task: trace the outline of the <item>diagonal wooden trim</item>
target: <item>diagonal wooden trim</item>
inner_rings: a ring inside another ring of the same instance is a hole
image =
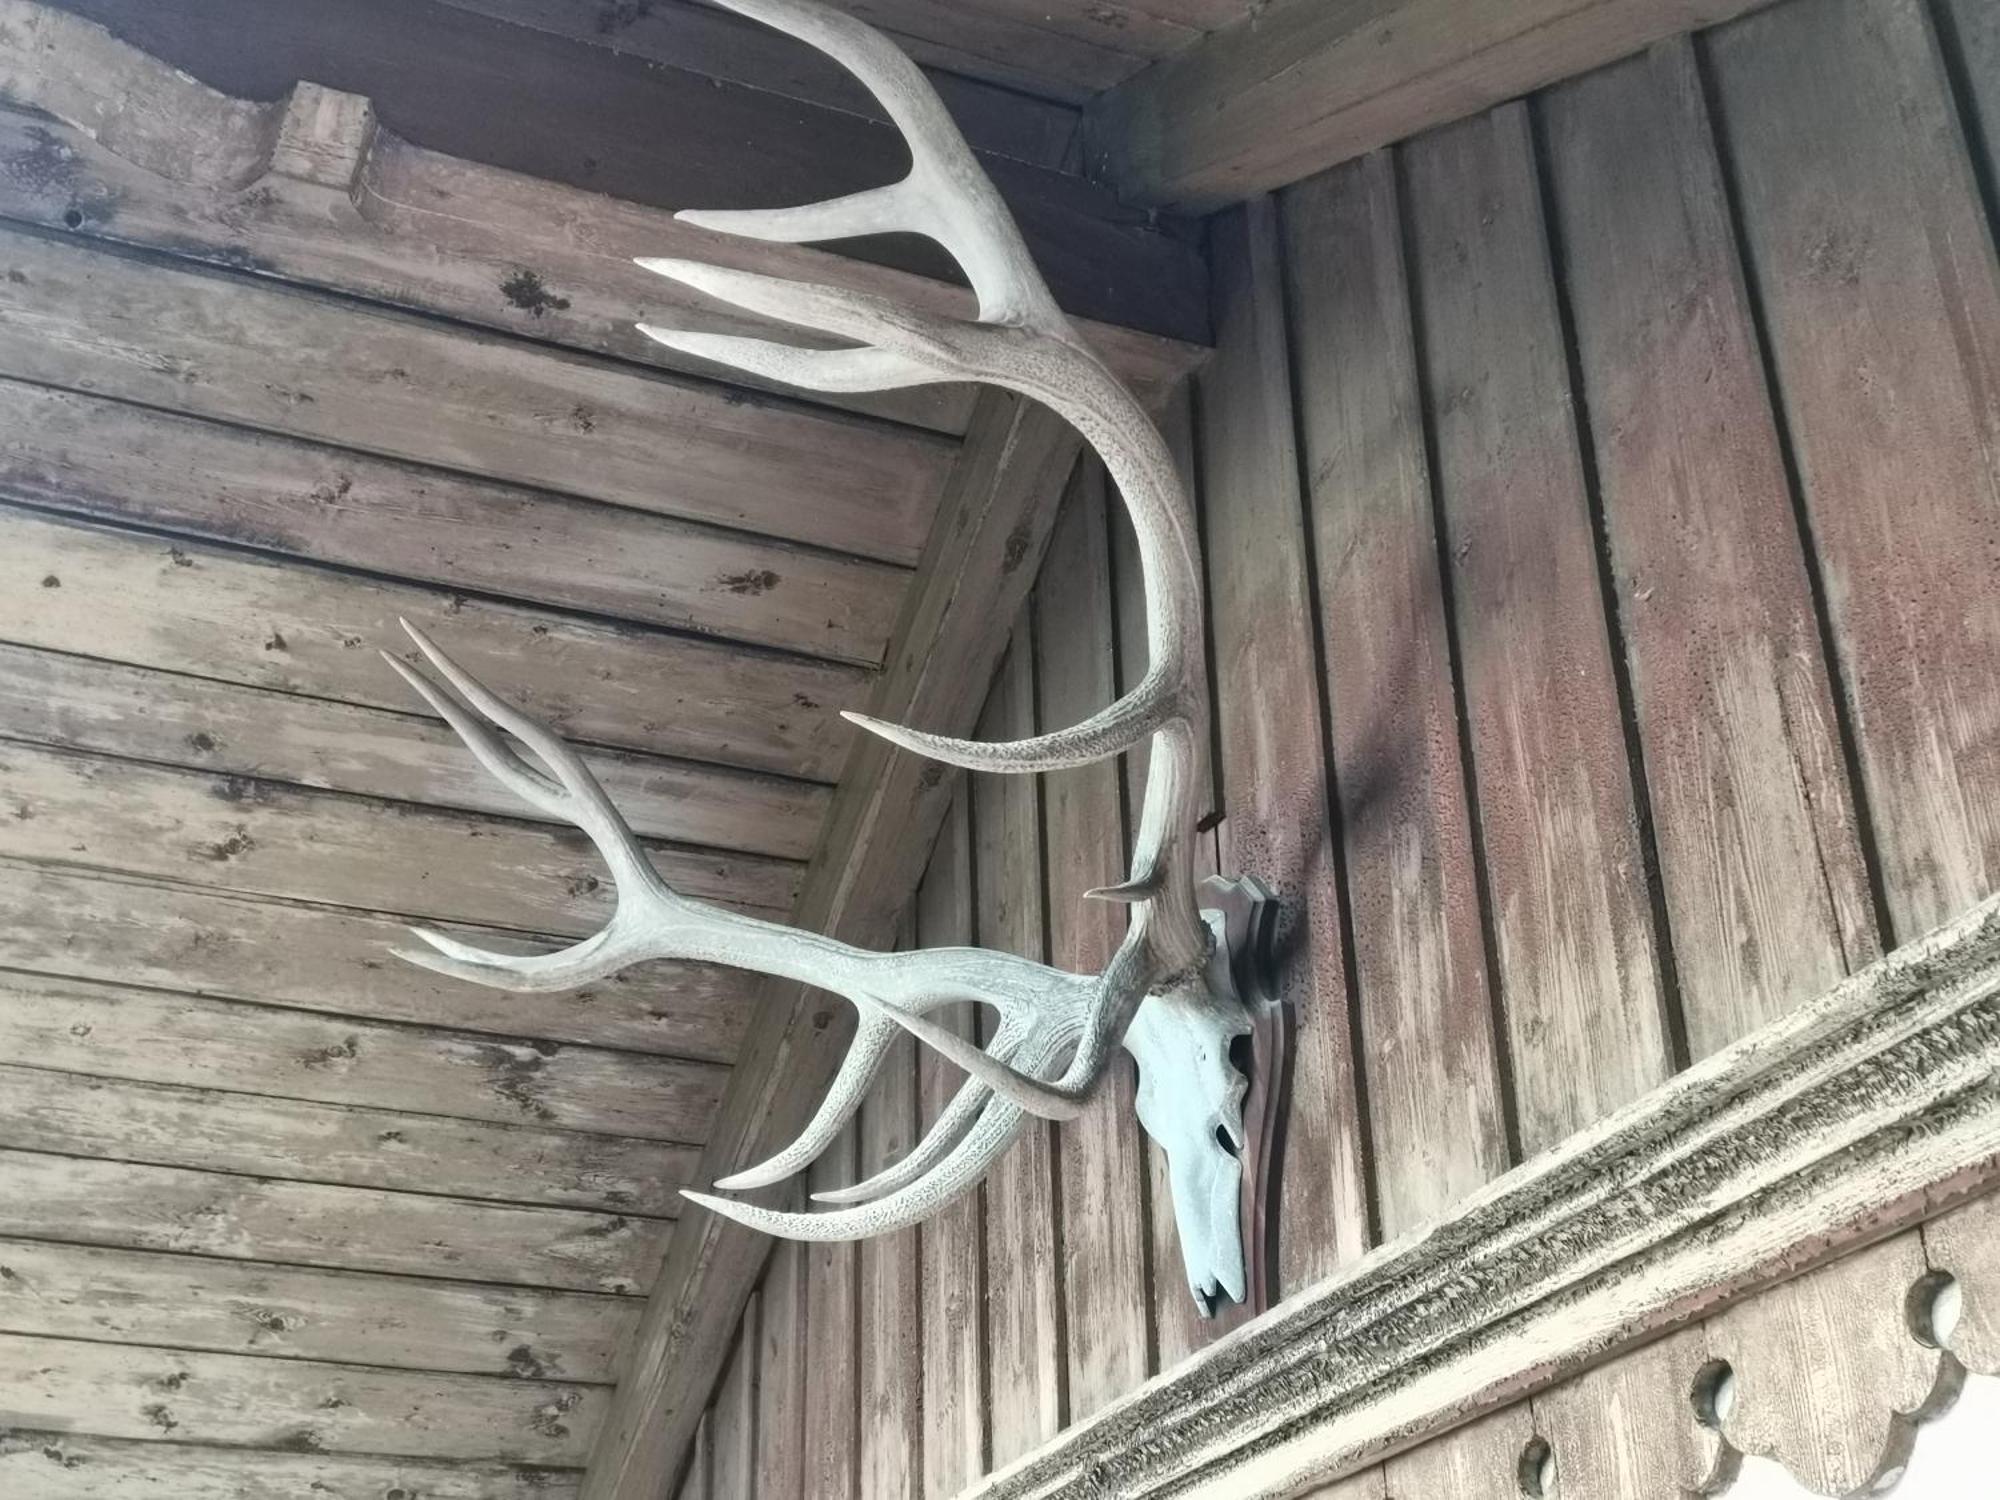
[[[1092,175],[1132,202],[1207,212],[1295,182],[1361,154],[1642,50],[1651,43],[1754,10],[1768,0],[1385,0],[1359,5],[1313,0],[1278,0],[1101,95],[1086,109],[1084,146]]]
[[[1291,1495],[1406,1449],[1741,1294],[1894,1232],[2000,1180],[2000,900],[1997,895],[1482,1190],[1441,1223],[1405,1236],[1279,1307],[967,1493],[985,1500],[1055,1497],[1229,1497]]]
[[[869,710],[889,720],[955,734],[969,733],[1007,640],[998,623],[1015,618],[1036,572],[1080,439],[1051,413],[1011,396],[987,390],[981,396]],[[738,1320],[773,1244],[769,1239],[702,1211],[683,1216],[592,1460],[585,1493],[595,1500],[656,1500],[677,1476],[717,1374],[728,1356]],[[887,946],[917,884],[954,790],[954,777],[869,735],[859,738],[835,795],[826,837],[807,875],[794,922],[862,945]],[[775,983],[765,993],[696,1175],[705,1183],[757,1158],[794,1134],[838,1066],[852,1020],[831,996]]]

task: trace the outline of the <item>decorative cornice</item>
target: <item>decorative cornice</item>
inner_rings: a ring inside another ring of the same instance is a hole
[[[968,1492],[985,1500],[1018,1498],[1290,1495],[1400,1451],[1734,1297],[1921,1220],[2000,1179],[2000,896],[1846,980],[1814,1002],[1684,1073],[1561,1147],[1507,1174],[1436,1226],[1386,1245],[1346,1271],[1275,1309]]]

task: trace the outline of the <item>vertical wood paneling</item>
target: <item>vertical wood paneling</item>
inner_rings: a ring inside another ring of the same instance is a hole
[[[1810,587],[1691,44],[1679,41],[1550,92],[1545,101],[1548,159],[1632,681],[1691,1053],[1702,1057],[1823,989],[1878,951],[1873,913]]]
[[[1060,1255],[1068,1320],[1069,1421],[1083,1418],[1144,1380],[1147,1362],[1147,1234],[1143,1216],[1145,1166],[1134,1103],[1134,1071],[1128,1059],[1115,1057],[1110,1078],[1084,1115],[1059,1127],[1062,1241]],[[1052,728],[1081,721],[1117,696],[1105,477],[1099,465],[1082,465],[1054,532],[1035,598],[1040,724]],[[1082,973],[1101,971],[1122,940],[1128,912],[1121,904],[1085,899],[1085,891],[1122,882],[1127,867],[1117,764],[1104,761],[1043,776],[1049,957],[1057,968]]]
[[[720,1378],[711,1415],[711,1500],[755,1500],[756,1447],[757,1443],[756,1336],[758,1300],[754,1292],[746,1306],[733,1353]]]
[[[711,1500],[711,1420],[705,1413],[699,1425],[679,1492],[679,1500]]]
[[[858,1385],[857,1248],[851,1241],[807,1244],[804,1251],[806,1286],[806,1343],[811,1352],[803,1400],[806,1493],[816,1500],[859,1500],[858,1476],[860,1418]],[[851,1123],[811,1168],[808,1181],[812,1192],[849,1185],[856,1181],[856,1128]]]
[[[1660,1081],[1671,1068],[1642,853],[1578,441],[1525,105],[1512,104],[1413,141],[1404,150],[1423,374],[1430,412],[1476,782],[1477,813],[1496,930],[1500,982],[1514,1067],[1522,1151],[1533,1155]]]
[[[924,1494],[932,1500],[948,1500],[983,1472],[986,1428],[984,1366],[986,1347],[983,1302],[986,1272],[983,1253],[984,1190],[979,1188],[925,1222],[921,1230],[921,1262]],[[918,895],[917,928],[919,945],[930,948],[968,945],[972,939],[972,847],[969,794],[962,785],[946,819]],[[927,1131],[947,1106],[965,1076],[927,1047],[919,1056],[920,1126]],[[969,1039],[976,1036],[971,1008],[957,1007],[941,1019]]]
[[[1528,1407],[1523,1403],[1481,1419],[1385,1464],[1387,1494],[1393,1497],[1409,1496],[1411,1500],[1517,1500],[1537,1493],[1523,1483],[1523,1458],[1535,1433]]]
[[[1065,1368],[1058,1314],[1052,1134],[1048,1124],[1032,1121],[988,1176],[985,1187],[987,1256],[986,1323],[990,1355],[991,1461],[996,1469],[1052,1436],[1062,1423]],[[1038,959],[1045,956],[1039,787],[1030,776],[986,776],[972,783],[977,938],[981,945]],[[1018,738],[1034,731],[1034,648],[1026,614],[1016,627],[976,734],[991,741]]]
[[[2000,529],[2000,273],[1929,19],[1915,0],[1810,0],[1776,7],[1713,33],[1707,42],[1728,155],[1831,616],[1842,685],[1849,699],[1894,934],[1906,937],[1947,920],[2000,881]]]
[[[1624,1355],[1535,1399],[1532,1408],[1535,1426],[1553,1449],[1557,1480],[1556,1497],[1604,1497],[1617,1500],[1684,1500],[1685,1496],[1711,1493],[1726,1476],[1721,1445],[1712,1431],[1698,1422],[1693,1402],[1697,1379],[1708,1360],[1702,1330],[1693,1328]]]
[[[1325,770],[1299,487],[1274,206],[1266,199],[1218,218],[1211,228],[1217,350],[1199,381],[1200,445],[1216,679],[1215,707],[1225,814],[1223,868],[1263,879],[1285,902],[1279,932],[1284,997],[1294,1010],[1295,1030],[1278,1219],[1278,1292],[1294,1290],[1358,1255],[1370,1239],[1369,1208]]]
[[[1299,416],[1328,680],[1330,737],[1345,848],[1372,1142],[1385,1236],[1413,1228],[1506,1168],[1508,1150],[1446,616],[1391,155],[1379,151],[1286,192],[1283,203]]]
[[[800,1243],[785,1240],[773,1250],[757,1301],[757,1408],[756,1493],[759,1500],[804,1500],[803,1422],[805,1381],[808,1361],[805,1276],[806,1248]],[[828,1378],[826,1366],[815,1365],[815,1377]]]
[[[862,1240],[859,1244],[860,1392],[860,1494],[867,1500],[917,1500],[921,1490],[922,1386],[918,1228]],[[905,1034],[890,1047],[874,1086],[864,1102],[859,1119],[861,1175],[865,1180],[903,1156],[913,1143],[916,1120],[916,1043]]]

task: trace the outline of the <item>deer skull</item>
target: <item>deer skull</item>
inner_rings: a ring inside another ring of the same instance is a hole
[[[1137,687],[1078,726],[1007,744],[976,743],[846,716],[914,753],[976,771],[1026,774],[1111,758],[1151,739],[1148,776],[1129,879],[1092,896],[1129,905],[1129,931],[1102,974],[1080,976],[1008,954],[970,948],[878,953],[685,898],[667,886],[580,757],[547,727],[498,698],[411,627],[412,638],[449,687],[388,658],[496,777],[536,808],[581,827],[609,865],[619,897],[612,919],[599,934],[560,952],[522,957],[480,951],[436,931],[415,930],[426,946],[402,956],[449,975],[512,990],[563,990],[651,958],[731,964],[840,993],[858,1008],[857,1034],[820,1108],[794,1143],[714,1185],[729,1192],[780,1182],[815,1160],[854,1114],[895,1038],[906,1030],[964,1069],[969,1077],[923,1141],[871,1180],[821,1196],[826,1211],[791,1214],[694,1191],[689,1199],[770,1234],[809,1240],[860,1238],[917,1223],[975,1185],[1033,1117],[1068,1119],[1084,1108],[1122,1044],[1140,1063],[1139,1117],[1169,1156],[1175,1213],[1191,1286],[1205,1309],[1218,1292],[1245,1297],[1245,1256],[1238,1225],[1245,1080],[1230,1063],[1230,1042],[1251,1027],[1195,891],[1196,751],[1207,731],[1201,576],[1193,514],[1165,441],[1136,398],[1085,344],[1048,293],[1009,214],[920,70],[872,27],[812,0],[716,0],[815,45],[867,84],[908,140],[913,168],[902,182],[825,203],[773,211],[683,212],[681,219],[723,233],[797,243],[905,230],[930,236],[955,255],[979,298],[976,319],[937,317],[872,296],[682,260],[642,260],[645,267],[741,309],[850,341],[856,348],[808,349],[755,339],[643,327],[649,337],[688,353],[811,390],[852,392],[971,380],[994,384],[1045,403],[1074,424],[1105,465],[1132,518],[1146,587],[1149,669]],[[965,1002],[993,1013],[984,1043],[974,1045],[929,1018],[939,1007]],[[481,717],[533,752],[533,765]]]

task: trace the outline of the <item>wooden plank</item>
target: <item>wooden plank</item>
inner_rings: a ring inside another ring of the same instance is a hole
[[[983,1251],[984,1189],[978,1188],[924,1221],[920,1234],[921,1264],[916,1278],[920,1296],[923,1493],[927,1500],[949,1500],[983,1471],[987,1422],[985,1393],[987,1272]],[[916,919],[918,944],[926,949],[973,944],[973,889],[970,789],[961,783],[918,892]],[[964,1075],[928,1047],[918,1057],[919,1128],[927,1132],[957,1092]],[[956,1007],[939,1018],[969,1040],[977,1039],[976,1018],[970,1007]]]
[[[733,1354],[722,1375],[710,1414],[710,1493],[717,1500],[751,1500],[754,1484],[756,1436],[755,1334],[757,1300],[754,1292],[748,1303]]]
[[[806,1288],[806,1338],[814,1356],[813,1375],[805,1383],[803,1406],[805,1493],[814,1500],[863,1500],[858,1486],[860,1427],[859,1395],[858,1248],[853,1242],[819,1242],[804,1249]],[[850,1123],[809,1170],[809,1187],[813,1192],[849,1185],[857,1180],[857,1128]]]
[[[439,1117],[432,1128],[445,1130],[449,1118],[595,1134],[571,1146],[616,1153],[610,1137],[699,1141],[724,1087],[727,1070],[713,1065],[593,1048],[453,1032],[405,1024],[392,1025],[99,983],[0,972],[0,1047],[39,1068],[189,1088],[221,1080],[264,1094],[376,1112],[415,1111]],[[678,1152],[657,1159],[677,1178],[692,1164]],[[298,1118],[331,1121],[340,1117],[303,1111]],[[634,1208],[649,1195],[631,1188]]]
[[[34,1495],[39,1500],[155,1500],[162,1494],[200,1495],[205,1500],[293,1500],[308,1493],[316,1500],[380,1500],[399,1491],[428,1500],[575,1500],[580,1478],[576,1471],[365,1455],[313,1455],[261,1449],[131,1441],[11,1428],[0,1434],[0,1481],[13,1493]]]
[[[1982,0],[1942,0],[1930,11],[1957,86],[1962,123],[1989,194],[1992,190],[1993,174],[2000,161],[2000,14]],[[1987,203],[1989,214],[2000,211],[1992,202]]]
[[[1053,1127],[1031,1120],[986,1177],[986,1318],[991,1468],[998,1469],[1051,1438],[1063,1423],[1062,1391],[1065,1364],[1058,1288]],[[1044,961],[1047,956],[1043,898],[1042,826],[1039,785],[1033,777],[996,775],[971,782],[976,939],[981,946]],[[1035,648],[1030,617],[1025,609],[1015,624],[977,727],[976,737],[999,742],[1035,733]]]
[[[256,1094],[149,1084],[46,1069],[35,1053],[11,1053],[35,1060],[34,1068],[0,1064],[0,1140],[15,1148],[284,1179],[673,1217],[697,1151],[690,1147],[529,1127],[454,1120],[429,1114],[267,1098]],[[262,1077],[210,1073],[211,1080],[267,1086]],[[174,1045],[170,1034],[153,1037],[156,1048]]]
[[[286,1447],[303,1452],[362,1452],[574,1466],[579,1462],[609,1402],[603,1387],[473,1376],[410,1372],[0,1334],[0,1404],[32,1426],[120,1438]]]
[[[1922,1233],[1926,1262],[1933,1272],[1953,1277],[1962,1293],[1959,1324],[1946,1341],[1952,1355],[1973,1372],[1990,1377],[2000,1374],[2000,1233],[2000,1198],[1989,1195],[1925,1223]]]
[[[442,0],[447,5],[662,64],[878,122],[888,121],[878,101],[847,73],[816,52],[761,25],[707,7],[657,0],[645,6],[589,12],[559,0]],[[975,152],[1063,171],[1073,151],[1079,120],[1075,108],[938,69],[926,69],[927,75]]]
[[[0,1243],[0,1330],[11,1333],[296,1359],[475,1374],[544,1377],[604,1384],[613,1382],[622,1341],[640,1311],[631,1298],[235,1262],[208,1258],[9,1239]]]
[[[70,652],[85,641],[96,658],[407,712],[421,707],[372,648],[415,657],[396,621],[403,616],[434,632],[493,688],[578,739],[832,781],[853,738],[835,710],[862,702],[871,678],[859,669],[759,652],[291,564],[192,541],[178,542],[0,507],[0,638],[22,646]]]
[[[993,622],[1014,617],[1033,577],[1079,439],[1051,414],[998,391],[986,391],[869,706],[876,716],[948,732],[970,731],[1004,643]],[[769,1253],[769,1238],[705,1213],[688,1215],[650,1307],[634,1364],[594,1460],[590,1494],[649,1500],[678,1469],[693,1419],[692,1392],[705,1388],[733,1320]],[[867,946],[885,946],[917,885],[954,788],[939,766],[896,752],[872,736],[851,757],[794,916],[797,924]],[[774,985],[767,991],[697,1175],[706,1182],[768,1153],[794,1137],[843,1055],[852,1019],[797,985]]]
[[[1788,1009],[1880,951],[1821,640],[1691,44],[1675,43],[1550,92],[1543,104],[1558,223],[1646,771],[1690,1051],[1703,1056]]]
[[[859,1354],[857,1381],[861,1422],[859,1458],[860,1494],[871,1500],[920,1500],[923,1482],[923,1295],[917,1227],[860,1240],[858,1282]],[[914,1143],[917,1120],[917,1060],[915,1039],[903,1035],[890,1048],[859,1116],[860,1172],[865,1180],[905,1155]]]
[[[588,844],[547,827],[283,785],[0,742],[0,771],[11,816],[0,830],[0,855],[116,870],[247,892],[358,906],[382,905],[449,920],[578,933],[594,932],[609,915],[613,897]],[[801,872],[795,863],[656,844],[648,845],[656,867],[677,890],[764,915],[786,914]]]
[[[1912,1231],[1749,1298],[1708,1323],[1706,1330],[1708,1353],[1735,1371],[1736,1400],[1721,1424],[1722,1435],[1739,1452],[1778,1460],[1814,1494],[1864,1494],[1906,1461],[1914,1416],[1947,1405],[1961,1376],[1941,1350],[1913,1339],[1908,1320],[1909,1293],[1927,1271],[1920,1233]]]
[[[356,0],[337,12],[273,11],[251,0],[191,0],[170,26],[142,0],[76,0],[64,8],[112,25],[119,35],[227,92],[251,99],[278,99],[300,78],[371,98],[386,131],[440,152],[512,169],[501,175],[588,191],[537,195],[545,210],[542,223],[521,221],[510,237],[515,257],[608,216],[601,208],[563,214],[569,204],[646,206],[653,226],[668,223],[667,209],[800,203],[896,180],[908,163],[898,134],[869,120],[774,98],[770,93],[573,45],[540,45],[516,28],[456,13],[428,0]],[[1195,246],[1080,178],[995,158],[989,165],[1063,306],[1078,316],[1182,338],[1200,338],[1200,262]],[[843,256],[815,253],[825,271],[806,279],[913,289],[936,300],[944,296],[941,255],[908,245],[863,244],[846,250],[895,269],[887,273]],[[71,28],[51,50],[89,81],[105,53]],[[31,50],[7,90],[54,70]],[[668,230],[654,229],[652,254],[671,254]],[[499,279],[479,277],[491,306]],[[683,127],[663,136],[661,120],[680,120]],[[363,173],[362,212],[372,208]],[[473,212],[475,223],[508,223]],[[176,134],[154,127],[169,145]]]
[[[683,1495],[692,1500],[709,1500],[712,1495],[712,1471],[709,1415],[704,1414],[697,1430],[683,1482]]]
[[[1660,1081],[1671,1068],[1645,870],[1564,351],[1525,106],[1510,105],[1411,143],[1401,155],[1408,179],[1421,369],[1430,410],[1482,842],[1524,1155],[1538,1153]]]
[[[1638,1349],[1534,1398],[1532,1406],[1535,1429],[1553,1449],[1557,1481],[1556,1494],[1617,1496],[1637,1500],[1677,1500],[1684,1495],[1726,1493],[1731,1462],[1715,1432],[1698,1420],[1694,1396],[1709,1357],[1702,1331],[1695,1327]]]
[[[1222,867],[1263,880],[1283,901],[1275,942],[1286,960],[1278,982],[1295,1024],[1278,1201],[1277,1295],[1288,1295],[1359,1255],[1370,1240],[1368,1169],[1358,1106],[1346,973],[1317,694],[1303,686],[1317,680],[1274,205],[1265,199],[1217,222],[1210,232],[1216,275],[1217,354],[1198,383],[1205,536],[1215,658],[1215,713],[1224,811]]]
[[[369,452],[572,493],[644,511],[754,531],[898,563],[916,560],[953,455],[952,444],[931,435],[623,368],[611,363],[291,290],[272,283],[18,232],[0,235],[0,374],[307,438],[366,447]]]
[[[1391,1494],[1452,1496],[1452,1500],[1512,1500],[1537,1493],[1523,1483],[1523,1457],[1534,1436],[1533,1418],[1526,1402],[1494,1414],[1433,1441],[1385,1465],[1385,1480]]]
[[[1782,7],[1715,34],[1709,45],[1723,131],[1740,196],[1743,230],[1822,578],[1894,932],[1917,932],[1962,909],[2000,884],[2000,568],[2000,271],[1924,7],[1895,0]]]
[[[1135,1108],[1136,1072],[1120,1058],[1087,1113],[1057,1129],[1065,1306],[1078,1310],[1066,1327],[1068,1417],[1080,1419],[1143,1382],[1147,1367],[1149,1295],[1144,1185],[1147,1165]],[[1117,697],[1105,473],[1094,460],[1081,465],[1054,533],[1034,597],[1039,722],[1048,729],[1080,722]],[[1086,900],[1084,891],[1121,884],[1128,870],[1117,764],[1104,761],[1042,776],[1049,960],[1057,968],[1077,973],[1101,972],[1124,937],[1128,912],[1116,903]]]
[[[1287,192],[1281,201],[1291,300],[1298,409],[1327,687],[1330,747],[1354,943],[1353,960],[1381,1228],[1391,1238],[1428,1220],[1505,1169],[1509,1152],[1454,675],[1392,157],[1379,151]]]
[[[637,1291],[656,1267],[673,1227],[669,1222],[549,1208],[526,1208],[368,1189],[268,1181],[231,1175],[0,1150],[0,1235],[507,1284],[624,1293]]]
[[[804,1411],[808,1369],[814,1381],[829,1378],[832,1372],[817,1347],[809,1347],[806,1299],[806,1249],[800,1242],[786,1241],[774,1250],[758,1293],[756,1379],[758,1394],[755,1494],[759,1500],[809,1500],[805,1486]]]
[[[0,379],[0,490],[27,504],[306,558],[347,568],[871,665],[878,664],[907,574],[896,567],[540,491],[62,391]]]
[[[1653,42],[1742,14],[1765,0],[1395,0],[1363,6],[1322,4],[1319,0],[1277,0],[1094,101],[1086,113],[1087,151],[1094,175],[1131,201],[1206,211],[1293,183],[1337,164],[1642,49]]]
[[[653,964],[568,992],[532,999],[433,974],[393,960],[388,951],[408,940],[404,923],[382,914],[242,897],[171,884],[85,874],[0,859],[0,967],[265,1002],[311,1013],[367,1017],[498,1035],[509,1043],[568,1041],[716,1063],[732,1061],[747,1025],[751,983],[740,971],[684,964]],[[455,935],[484,944],[520,943],[521,934],[457,927]]]
[[[487,775],[443,721],[0,643],[0,737],[70,750],[200,768],[206,771],[531,820],[545,817]],[[830,794],[817,784],[626,752],[591,751],[587,758],[633,828],[646,835],[801,860],[813,852]]]
[[[1710,1058],[1695,1063],[1639,1101],[1493,1183],[1449,1214],[1281,1305],[969,1493],[968,1500],[1106,1493],[1227,1500],[1290,1494],[1364,1467],[1494,1410],[1747,1294],[1900,1231],[1993,1187],[2000,1169],[2000,895]],[[1831,1363],[1802,1349],[1790,1356],[1799,1367]]]

